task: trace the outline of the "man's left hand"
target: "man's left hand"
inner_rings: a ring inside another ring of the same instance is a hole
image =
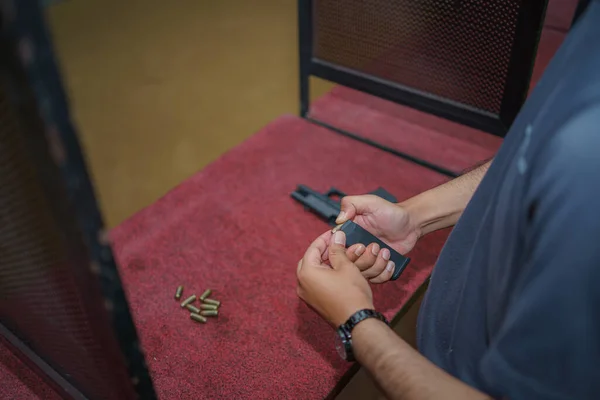
[[[319,237],[310,245],[302,259],[298,264],[297,272],[298,284],[298,295],[324,318],[335,327],[345,323],[350,316],[362,309],[373,309],[372,291],[366,279],[347,255],[345,244],[346,238],[344,232],[339,231],[334,234],[329,231]],[[326,264],[324,258],[328,257],[331,266]]]

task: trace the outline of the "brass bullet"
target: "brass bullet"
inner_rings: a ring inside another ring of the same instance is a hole
[[[212,292],[211,289],[208,289],[198,298],[202,301],[204,301],[211,293]]]
[[[332,233],[333,233],[337,232],[341,228],[343,224],[340,224],[336,226],[332,229]]]
[[[207,299],[203,299],[203,301],[205,304],[214,305],[218,307],[219,305],[220,307],[220,301],[214,300],[215,299],[211,299],[205,298]]]
[[[175,298],[176,300],[180,300],[181,297],[183,292],[183,286],[179,285],[176,291]]]
[[[200,311],[201,310],[196,307],[190,304],[189,304],[185,306],[187,307],[186,308],[193,313],[194,313],[198,314]]]
[[[218,311],[216,310],[204,310],[200,312],[200,315],[205,316],[216,316],[218,315]]]
[[[189,304],[190,304],[196,300],[196,295],[192,295],[186,299],[181,303],[181,307],[184,308]]]
[[[207,321],[207,319],[203,316],[195,313],[191,313],[190,316],[191,319],[197,322],[204,323],[208,322]]]
[[[200,308],[204,310],[217,310],[218,308],[218,306],[211,304],[200,304]]]

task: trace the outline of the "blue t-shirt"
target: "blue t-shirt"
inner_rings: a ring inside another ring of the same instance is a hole
[[[434,269],[428,291],[420,312],[418,333],[419,350],[434,363],[459,379],[495,397],[514,399],[600,399],[600,2],[592,1],[586,13],[571,31],[518,116],[486,175],[450,236]]]

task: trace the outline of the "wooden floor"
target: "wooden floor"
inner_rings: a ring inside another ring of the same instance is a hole
[[[173,2],[161,0],[65,0],[49,7],[49,17],[60,62],[107,225],[112,227],[161,196],[184,179],[193,174],[281,114],[298,112],[298,77],[296,0],[264,0],[253,2],[242,0],[180,0]],[[327,82],[315,82],[313,96],[320,96],[332,86]]]

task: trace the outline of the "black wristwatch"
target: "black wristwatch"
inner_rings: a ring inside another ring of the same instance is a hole
[[[389,325],[389,324],[385,317],[380,313],[374,310],[368,309],[363,309],[355,313],[343,324],[338,327],[336,341],[336,348],[341,358],[347,361],[351,362],[355,361],[352,349],[352,331],[355,326],[362,321],[369,318],[376,318]]]

